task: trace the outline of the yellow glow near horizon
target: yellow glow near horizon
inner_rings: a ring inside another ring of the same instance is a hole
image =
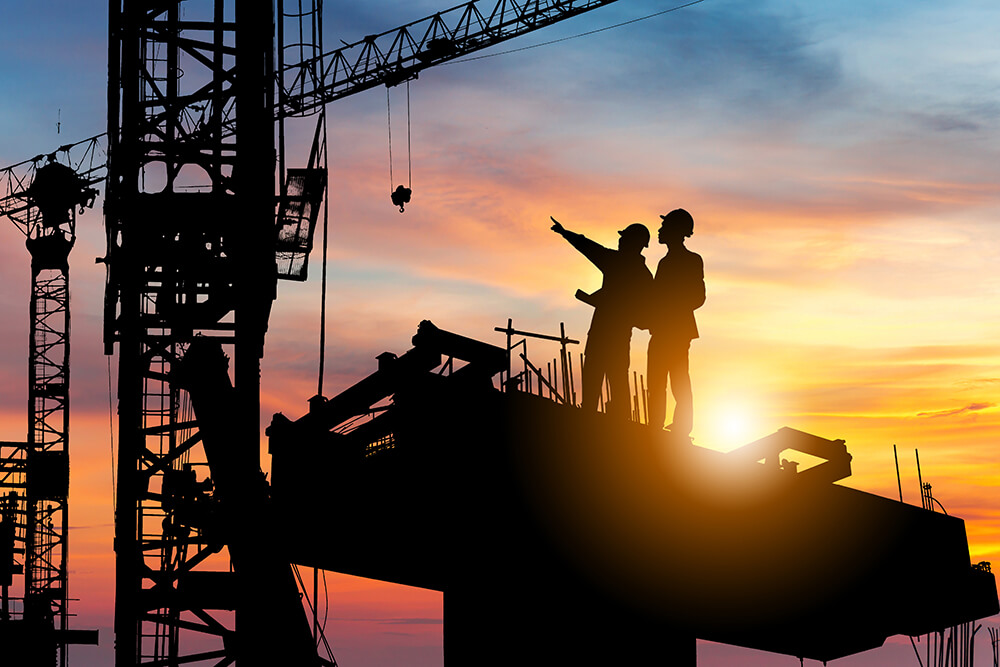
[[[758,412],[748,402],[722,399],[711,403],[707,413],[698,423],[696,439],[705,446],[722,451],[729,451],[754,441],[767,434],[761,432],[760,420],[757,416]]]

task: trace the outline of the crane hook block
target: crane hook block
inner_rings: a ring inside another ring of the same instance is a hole
[[[398,206],[401,213],[404,212],[404,204],[409,203],[411,198],[412,190],[400,184],[395,191],[391,193],[391,199],[394,205]]]

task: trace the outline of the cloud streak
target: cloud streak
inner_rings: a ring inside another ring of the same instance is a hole
[[[995,406],[995,403],[983,402],[978,403],[973,403],[957,409],[945,410],[930,412],[923,412],[917,413],[918,417],[940,418],[945,417],[950,417],[984,410]]]

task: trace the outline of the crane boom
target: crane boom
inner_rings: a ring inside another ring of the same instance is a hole
[[[351,43],[322,55],[286,65],[275,74],[278,100],[274,106],[275,121],[307,114],[326,104],[381,85],[392,86],[418,77],[420,71],[470,54],[600,7],[611,4],[618,0],[548,0],[518,3],[511,0],[496,0],[492,11],[483,12],[484,0],[473,0],[444,11]],[[22,195],[33,175],[35,168],[44,158],[65,152],[67,161],[90,186],[103,181],[107,174],[107,163],[94,161],[98,154],[106,155],[107,134],[103,133],[75,143],[63,145],[48,154],[42,154],[0,170],[0,216],[7,216],[27,234],[19,215],[29,209]],[[177,100],[182,105],[149,116],[148,122],[155,127],[167,116],[184,119],[198,118],[191,127],[190,136],[195,136],[195,126],[204,119],[207,104],[232,101],[231,95],[219,95],[206,87]],[[209,44],[189,39],[178,45],[193,57],[202,59]],[[223,122],[223,138],[233,136],[235,118]]]
[[[518,2],[514,0],[472,0],[446,10],[375,35],[370,35],[332,51],[285,65],[275,72],[277,97],[273,107],[275,120],[306,115],[329,103],[381,85],[392,86],[417,77],[420,71],[456,59],[612,3],[618,0],[540,0]],[[217,90],[205,87],[174,99],[175,104],[149,115],[145,122],[148,128],[165,128],[171,121],[190,140],[198,140],[204,135],[205,121],[212,113],[220,113],[222,137],[227,138],[235,134],[236,114],[232,113],[234,98],[231,89]],[[205,61],[212,44],[198,39],[187,39],[177,43],[179,49],[198,61]],[[197,24],[178,21],[176,27],[197,30]]]
[[[419,71],[441,64],[603,6],[611,4],[617,0],[537,0],[533,2],[505,0],[497,0],[490,12],[481,11],[487,2],[474,0],[382,33],[369,36],[318,57],[286,66],[279,74],[279,97],[275,112],[278,117],[300,115],[328,103],[380,85],[392,86],[417,77]]]

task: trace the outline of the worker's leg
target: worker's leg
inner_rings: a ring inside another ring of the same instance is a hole
[[[610,351],[606,371],[609,387],[609,402],[605,409],[606,413],[620,419],[629,419],[631,414],[631,394],[628,376],[630,358],[629,353],[629,345],[630,341],[626,339],[617,343],[614,349]]]
[[[666,397],[668,366],[664,341],[654,336],[650,338],[647,353],[647,367],[646,380],[648,388],[648,414],[647,423],[657,428],[663,428],[666,412]]]
[[[602,392],[606,363],[601,345],[588,337],[581,374],[582,394],[581,407],[587,411],[597,411],[598,401]]]
[[[689,435],[693,425],[693,399],[689,369],[689,353],[690,341],[680,341],[671,345],[668,354],[668,370],[671,392],[675,401],[675,406],[671,432],[682,435]]]

